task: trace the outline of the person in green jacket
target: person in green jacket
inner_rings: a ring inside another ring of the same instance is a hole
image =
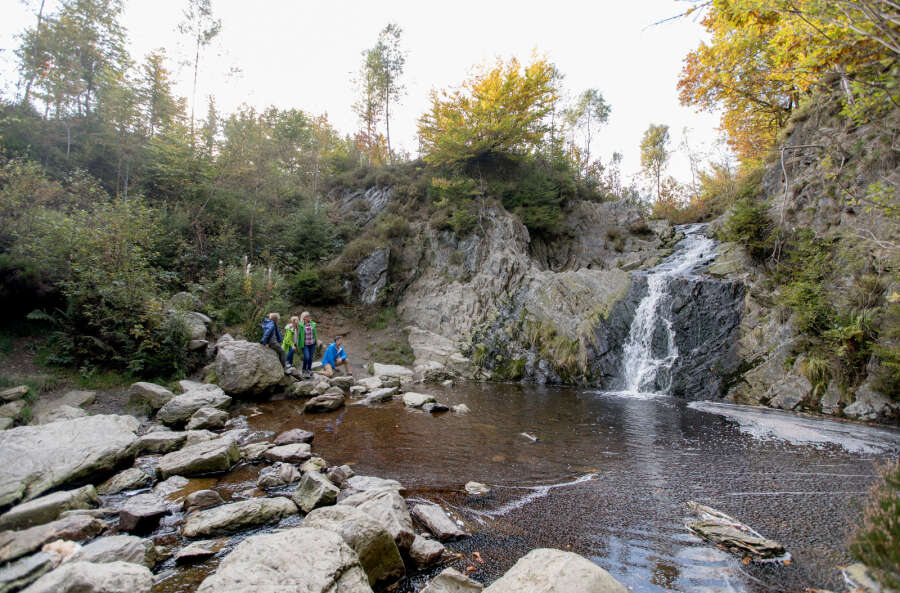
[[[311,370],[313,358],[315,354],[317,343],[316,322],[312,321],[309,312],[304,311],[300,317],[298,344],[302,349],[303,355],[303,359],[302,372],[305,379],[311,378]]]
[[[292,316],[289,323],[284,327],[284,335],[282,343],[282,348],[286,353],[286,359],[287,365],[285,370],[286,374],[290,374],[293,370],[293,360],[295,353],[298,349],[298,330],[300,323],[300,319],[296,316]]]

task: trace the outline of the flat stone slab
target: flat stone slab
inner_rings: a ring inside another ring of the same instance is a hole
[[[5,593],[22,589],[39,578],[44,574],[57,567],[62,559],[60,555],[53,552],[39,552],[10,563],[0,568],[0,592]]]
[[[111,471],[131,455],[130,447],[137,439],[138,420],[132,416],[97,415],[44,425],[18,427],[0,432],[0,507],[36,497],[49,490],[76,480],[86,480],[99,473]]]
[[[14,507],[0,516],[0,530],[18,530],[50,522],[59,518],[62,512],[70,510],[96,508],[101,504],[96,490],[91,484],[83,487],[73,490],[56,492],[32,500]]]
[[[140,469],[133,467],[120,472],[103,483],[97,489],[98,493],[106,495],[116,494],[124,491],[145,488],[151,486],[153,482],[153,477]]]
[[[701,518],[697,521],[689,522],[687,527],[701,537],[739,556],[753,560],[790,559],[783,546],[775,541],[765,538],[748,526],[727,515],[707,506],[692,501],[687,503],[690,509]]]
[[[428,403],[433,403],[437,400],[432,395],[413,392],[407,392],[403,394],[403,402],[408,407],[419,408]]]
[[[274,444],[278,446],[299,443],[311,443],[315,436],[313,432],[301,429],[293,429],[281,433],[273,440]]]
[[[0,532],[0,564],[4,563],[37,551],[45,544],[58,539],[77,541],[82,541],[95,536],[103,530],[104,526],[103,522],[95,518],[84,515],[73,515],[49,523],[18,531],[6,531]]]
[[[219,409],[227,408],[232,399],[219,388],[213,389],[202,388],[193,390],[174,397],[165,404],[157,413],[157,419],[168,425],[180,425],[187,422],[195,412],[202,408],[207,407]]]
[[[128,562],[117,561],[109,563],[69,562],[46,574],[36,581],[27,589],[27,593],[150,593],[153,582],[153,575],[147,567]]]
[[[186,443],[187,433],[182,431],[174,431],[166,429],[152,432],[143,435],[139,437],[133,447],[134,453],[137,456],[148,454],[163,454],[171,452],[180,448]]]
[[[201,442],[163,456],[157,468],[160,477],[164,479],[174,475],[189,476],[206,474],[226,471],[240,460],[240,452],[234,440],[226,437]]]
[[[216,554],[227,545],[227,539],[219,539],[215,540],[206,540],[194,542],[177,552],[174,557],[176,564],[187,564],[201,561],[211,557]]]
[[[156,560],[155,547],[152,540],[129,535],[113,535],[96,539],[78,549],[67,561],[72,562],[82,562],[105,563],[120,561],[133,563],[153,568]]]
[[[311,457],[311,446],[306,443],[293,443],[295,444],[284,445],[270,448],[266,450],[263,456],[267,460],[275,462],[297,463],[301,463],[307,460]]]
[[[137,495],[128,499],[120,510],[119,515],[119,530],[137,533],[149,533],[156,528],[161,518],[169,512],[167,504],[154,493],[146,493]]]
[[[182,528],[182,532],[185,537],[199,537],[232,533],[252,526],[276,522],[286,517],[297,513],[297,507],[291,500],[285,497],[276,497],[272,498],[258,498],[226,504],[213,508],[199,511],[188,516]]]
[[[413,506],[411,512],[412,516],[419,520],[438,540],[445,541],[459,539],[470,535],[458,526],[439,505],[433,504],[418,504]]]

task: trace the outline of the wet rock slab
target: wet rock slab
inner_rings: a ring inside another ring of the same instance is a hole
[[[54,492],[14,507],[0,516],[0,530],[18,530],[50,522],[59,518],[62,512],[69,510],[97,508],[100,502],[97,492],[91,484],[74,490]]]
[[[250,526],[276,522],[297,512],[297,507],[290,499],[283,497],[253,499],[227,504],[194,513],[187,518],[182,528],[182,533],[187,537],[207,536],[232,533]]]
[[[783,546],[775,541],[765,538],[748,526],[712,508],[690,501],[687,505],[699,516],[700,520],[687,523],[688,528],[701,537],[725,549],[742,557],[757,561],[789,558]]]
[[[194,444],[166,455],[160,460],[157,470],[161,478],[166,478],[176,475],[189,476],[225,471],[240,460],[240,452],[235,441],[226,437]]]
[[[103,522],[93,517],[82,515],[74,515],[45,524],[18,531],[6,531],[0,532],[0,564],[16,559],[38,550],[45,544],[60,539],[80,542],[95,536],[103,530],[104,526]]]
[[[457,525],[440,506],[433,504],[418,504],[413,506],[411,513],[414,517],[427,527],[430,532],[438,539],[442,541],[446,541],[458,539],[469,536],[469,534],[457,526]]]
[[[155,556],[154,545],[151,540],[129,535],[114,535],[106,537],[99,538],[82,547],[73,554],[68,562],[81,562],[106,563],[120,561],[138,564],[151,568],[155,565]]]
[[[117,561],[109,563],[73,562],[67,563],[41,577],[27,589],[27,593],[149,593],[153,583],[152,573],[145,567],[137,564]]]

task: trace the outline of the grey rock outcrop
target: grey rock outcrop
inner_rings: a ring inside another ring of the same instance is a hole
[[[27,588],[23,593],[149,593],[153,584],[153,575],[147,567],[127,562],[94,563],[88,562],[69,562],[43,576]]]
[[[182,533],[187,537],[203,537],[236,532],[251,526],[276,522],[297,512],[297,506],[289,499],[282,496],[272,498],[258,498],[231,503],[208,509],[199,511],[188,516],[182,528]]]
[[[390,247],[385,247],[374,251],[357,265],[355,273],[359,298],[362,303],[370,305],[376,303],[386,284],[387,280],[390,257]]]
[[[255,395],[262,394],[280,384],[284,378],[283,369],[275,352],[263,345],[240,340],[223,343],[218,348],[216,359],[216,376],[220,387],[230,394],[239,395]]]
[[[866,421],[890,421],[900,416],[900,405],[878,392],[867,381],[856,390],[854,402],[843,409],[844,415],[850,418]]]
[[[0,431],[0,506],[34,498],[49,490],[73,481],[87,479],[97,474],[111,471],[129,456],[131,446],[137,439],[138,420],[131,416],[97,415],[44,425],[21,427]]]
[[[157,468],[158,475],[164,479],[174,475],[189,476],[225,471],[240,460],[240,452],[234,440],[226,437],[202,442],[165,455],[161,459]]]
[[[34,499],[16,506],[0,516],[0,530],[17,530],[51,522],[59,518],[64,511],[80,509],[89,509],[98,507],[100,503],[96,489],[91,484],[77,489],[66,491],[60,491]]]
[[[520,593],[524,591],[531,593],[554,593],[562,591],[569,593],[629,593],[626,588],[601,567],[575,553],[552,549],[535,549],[519,560],[499,579],[484,590],[485,593]]]
[[[214,574],[206,578],[198,589],[198,593],[245,593],[249,591],[302,591],[306,593],[373,593],[365,573],[360,565],[358,556],[343,540],[340,535],[330,531],[300,527],[275,533],[252,536],[240,543],[221,563]]]

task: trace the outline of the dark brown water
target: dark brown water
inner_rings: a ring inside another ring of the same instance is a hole
[[[235,423],[250,428],[249,440],[259,440],[294,427],[315,431],[313,451],[333,464],[351,464],[357,473],[397,479],[405,486],[408,498],[436,501],[452,508],[474,533],[473,538],[448,545],[465,557],[452,563],[487,585],[535,546],[571,549],[595,561],[637,592],[690,591],[798,591],[808,587],[839,587],[841,582],[835,566],[848,561],[845,544],[876,471],[876,463],[899,454],[900,432],[724,406],[698,410],[672,398],[634,398],[570,389],[476,383],[447,390],[427,388],[446,404],[467,403],[471,413],[430,415],[395,402],[371,406],[351,406],[326,415],[301,415],[302,402],[288,401],[249,404],[235,410]],[[689,499],[708,504],[747,523],[766,536],[782,542],[792,555],[791,565],[748,566],[694,537],[685,527]],[[219,489],[227,500],[253,496],[258,466],[242,466],[226,476],[201,483]],[[194,568],[169,571],[154,590],[158,593],[190,592],[217,563],[218,558]],[[494,494],[484,500],[470,499],[460,491],[469,479],[491,485]],[[415,575],[398,590],[417,591],[430,575]],[[478,551],[484,563],[471,559]],[[249,534],[231,538],[233,544]]]

